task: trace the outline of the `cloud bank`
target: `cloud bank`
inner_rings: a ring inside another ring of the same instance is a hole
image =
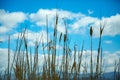
[[[103,36],[112,36],[119,35],[120,33],[120,25],[119,20],[120,22],[119,18],[120,20],[120,14],[118,14],[108,17],[104,17],[101,19],[100,19],[96,17],[92,17],[88,15],[83,14],[79,12],[80,13],[76,13],[64,10],[52,9],[40,9],[35,13],[31,13],[27,14],[23,12],[9,12],[4,10],[0,10],[0,34],[6,33],[11,30],[18,27],[20,23],[24,23],[25,20],[27,20],[31,22],[31,24],[35,24],[37,26],[41,27],[45,27],[46,25],[46,14],[48,17],[48,24],[49,28],[52,28],[53,30],[54,26],[56,13],[58,14],[59,18],[58,26],[58,30],[59,32],[63,32],[63,33],[65,32],[65,28],[64,21],[65,19],[67,26],[67,28],[70,34],[86,34],[89,29],[90,26],[93,26],[94,30],[94,35],[95,37],[99,37],[99,33],[100,23],[101,22],[103,26],[105,23],[105,28],[103,34]]]
[[[116,60],[118,63],[119,59],[120,51],[118,51],[111,53],[107,51],[104,51],[103,54],[103,64],[102,69],[104,70],[105,68],[105,72],[109,72],[114,71],[114,64]],[[0,71],[4,71],[7,67],[8,58],[7,55],[8,57],[7,48],[0,48],[0,53],[1,51],[0,56]],[[85,51],[83,51],[82,64],[83,65],[87,64],[89,66],[87,67],[88,73],[89,71],[90,65],[89,67],[90,63],[90,57],[91,51],[89,50]],[[44,54],[40,54],[40,52],[38,56],[39,67],[41,67],[41,69],[44,61]],[[95,62],[97,57],[97,51],[93,51],[93,61],[94,65],[97,63]],[[58,60],[60,64],[59,65],[61,64],[62,60],[62,55],[59,55],[59,58],[57,55],[56,58],[57,58],[56,61],[58,64]],[[14,53],[14,51],[10,50],[11,54],[10,52],[10,58],[11,56],[10,60],[10,64],[11,64],[13,59]],[[71,66],[73,64],[74,58],[73,59],[74,55],[74,51],[71,55],[70,64]],[[76,54],[76,61],[78,58],[78,54]],[[33,58],[31,59],[35,60],[33,59],[34,57],[34,53],[32,56]],[[47,54],[45,55],[46,57],[47,60],[47,56],[48,56]],[[83,66],[82,65],[82,70],[84,70]],[[50,56],[51,58],[53,57],[51,56]],[[94,68],[95,70],[95,67]]]
[[[0,10],[0,34],[5,33],[11,30],[16,27],[19,27],[17,25],[20,23],[24,22],[27,18],[26,14],[23,12],[9,12],[4,10]]]
[[[65,26],[64,21],[66,21],[67,25],[67,27],[69,34],[77,34],[86,35],[89,30],[89,27],[92,26],[93,26],[93,29],[94,37],[99,37],[99,33],[100,23],[101,22],[103,26],[105,23],[105,28],[103,32],[103,36],[111,36],[120,35],[120,14],[118,14],[108,17],[104,17],[100,19],[96,17],[92,17],[88,15],[82,14],[81,12],[77,13],[72,12],[64,10],[52,9],[40,9],[36,12],[27,14],[23,12],[11,12],[3,10],[0,10],[0,40],[7,40],[5,36],[7,33],[13,30],[17,30],[18,29],[14,29],[19,27],[19,24],[26,22],[24,21],[26,20],[32,24],[35,25],[34,28],[38,27],[43,28],[47,27],[46,26],[46,14],[48,17],[48,23],[49,29],[53,29],[54,27],[56,13],[57,13],[59,17],[58,24],[58,31],[61,32],[65,33]],[[48,33],[44,30],[43,30],[36,32],[28,29],[26,35],[29,41],[28,43],[30,46],[34,46],[36,44],[34,44],[37,38],[38,39],[40,40],[40,39],[43,34],[43,39],[44,43],[46,42],[47,34]],[[108,65],[108,71],[112,71],[113,69],[113,65],[116,58],[117,60],[120,54],[120,51],[117,51],[113,53],[107,52],[103,52],[105,53],[104,56],[105,56],[104,59]],[[0,49],[0,68],[2,71],[7,64],[7,49],[1,48]],[[12,39],[17,39],[18,37],[19,32],[15,31],[15,33],[12,33]],[[94,60],[97,53],[97,51],[93,51],[94,58]],[[107,41],[104,43],[111,43],[111,41]],[[87,62],[89,65],[89,58],[90,60],[89,56]],[[87,51],[87,54],[90,54],[90,51]],[[51,35],[49,35],[49,38],[51,38]],[[90,11],[89,13],[91,13]],[[11,52],[13,52],[12,50]],[[112,60],[111,58],[112,56]]]

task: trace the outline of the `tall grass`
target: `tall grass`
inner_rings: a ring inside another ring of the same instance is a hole
[[[120,80],[120,57],[118,61],[119,62],[115,61],[114,70],[114,80]]]
[[[69,46],[70,42],[69,35],[67,29],[67,24],[64,20],[65,29],[65,33],[60,33],[57,31],[58,29],[59,15],[56,13],[54,28],[53,34],[53,38],[51,39],[48,38],[49,34],[48,27],[48,15],[46,15],[46,25],[47,39],[47,43],[44,43],[42,37],[43,39],[43,35],[42,35],[40,40],[36,40],[34,48],[34,52],[31,51],[33,50],[28,44],[28,40],[26,36],[27,33],[26,32],[27,28],[25,28],[25,30],[18,35],[18,39],[16,41],[16,49],[14,52],[12,63],[10,64],[10,41],[10,37],[9,35],[8,42],[8,59],[7,76],[3,77],[0,76],[0,79],[7,80],[13,80],[12,75],[14,75],[14,79],[17,80],[94,80],[103,79],[101,78],[102,68],[103,68],[102,65],[103,61],[102,56],[102,46],[101,48],[102,34],[104,29],[104,25],[102,28],[100,25],[100,36],[98,48],[98,53],[96,59],[95,73],[94,70],[93,65],[92,42],[93,34],[93,30],[91,26],[90,29],[90,45],[91,49],[90,60],[90,65],[88,65],[85,63],[83,63],[84,42],[83,40],[82,46],[80,51],[77,43],[72,47],[74,48],[73,53],[75,55],[71,56],[72,54],[71,47]],[[116,73],[116,72],[120,72],[120,65],[116,63],[115,66],[114,72],[115,76],[115,79],[118,80],[120,79],[118,76],[120,73]],[[42,53],[44,56],[43,64],[39,65],[39,49],[42,48]],[[57,51],[57,44],[61,45],[62,43],[62,49],[61,51]],[[62,53],[61,61],[57,61],[57,59],[60,60],[60,52],[62,52],[61,55]],[[87,70],[88,67],[90,67],[90,71]],[[87,57],[84,59],[87,60]],[[83,67],[83,71],[82,73],[82,69]],[[43,41],[42,42],[42,43],[39,42]],[[47,51],[47,55],[46,53]],[[58,57],[57,55],[58,53]]]
[[[7,70],[8,68],[7,75],[7,79],[10,80],[10,71],[9,73],[10,69],[10,36],[9,34],[8,43],[8,66]]]
[[[91,52],[90,65],[90,80],[93,80],[93,63],[92,60],[93,62],[92,57],[92,41],[93,31],[92,27],[90,27],[90,31],[91,43]]]
[[[101,66],[100,68],[101,64],[100,66],[100,59],[99,61],[101,48],[101,43],[102,39],[100,38],[102,38],[102,34],[105,27],[105,25],[102,26],[102,24],[100,24],[100,35],[98,48],[97,60],[96,67],[95,79],[97,79],[101,73],[100,70]],[[102,61],[102,57],[101,55],[101,59]],[[101,54],[102,56],[102,51]]]

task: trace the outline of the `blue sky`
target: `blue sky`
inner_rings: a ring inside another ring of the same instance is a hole
[[[92,16],[96,16],[99,17],[101,13],[102,16],[109,16],[117,14],[115,13],[120,13],[120,9],[119,2],[120,4],[119,0],[94,0],[90,1],[86,0],[82,1],[84,0],[75,0],[77,1],[71,0],[70,1],[64,0],[50,0],[52,1],[44,0],[19,0],[21,1],[15,0],[1,0],[1,4],[0,8],[3,9],[8,10],[12,12],[13,11],[20,11],[27,12],[31,13],[29,12],[34,12],[39,11],[37,10],[41,8],[46,9],[51,9],[55,8],[62,9],[74,12],[81,12],[85,14],[86,14],[89,12],[86,10],[90,9],[94,11],[94,15],[93,13]]]
[[[0,9],[4,9],[5,11],[14,12],[18,12],[18,11],[26,13],[34,13],[38,11],[40,9],[55,9],[55,8],[64,10],[76,13],[80,13],[79,12],[86,15],[87,16],[95,17],[99,18],[104,17],[108,17],[113,16],[120,13],[120,7],[119,5],[120,1],[118,0],[94,0],[90,1],[86,0],[82,1],[84,0],[75,0],[77,1],[72,0],[68,2],[67,0],[63,1],[65,0],[50,0],[52,1],[45,0],[19,0],[21,1],[14,0],[10,1],[12,0],[1,0],[0,5]],[[112,36],[107,37],[109,36],[102,38],[105,40],[110,40],[113,42],[110,44],[105,44],[102,46],[106,49],[105,50],[113,51],[112,52],[116,50],[120,50],[119,41],[119,34],[117,35],[110,37]],[[33,23],[30,23],[26,21],[26,24],[30,25]],[[87,11],[91,11],[92,13],[93,14],[89,14],[89,12]],[[109,50],[107,46],[107,45],[109,45]],[[40,28],[35,29],[37,30]],[[24,22],[23,25],[24,27]],[[78,36],[80,35],[75,35]],[[114,45],[114,49],[113,47]],[[87,49],[89,49],[88,47]],[[96,48],[96,45],[95,46]]]
[[[94,28],[94,34],[95,34],[93,38],[93,50],[97,50],[98,46],[99,34],[99,24],[101,19],[102,24],[106,24],[105,31],[104,29],[102,40],[102,45],[103,51],[109,52],[111,54],[116,53],[120,54],[120,9],[120,5],[119,7],[120,1],[118,0],[90,0],[92,1],[86,0],[39,0],[0,0],[0,39],[2,42],[0,45],[1,50],[5,48],[7,48],[7,38],[9,33],[13,39],[11,40],[11,44],[15,44],[16,36],[27,24],[28,26],[28,32],[30,37],[29,40],[31,45],[33,45],[35,40],[31,38],[37,36],[38,36],[38,34],[45,33],[45,17],[48,13],[49,25],[49,36],[51,39],[51,35],[53,31],[54,19],[55,13],[57,10],[59,17],[60,15],[59,29],[59,33],[62,32],[64,33],[64,25],[62,19],[63,18],[65,18],[68,26],[69,36],[70,34],[71,43],[70,45],[73,50],[74,43],[75,44],[77,44],[81,49],[81,46],[84,39],[85,43],[85,46],[84,44],[85,50],[90,50],[90,41],[89,30],[90,26],[93,26]],[[11,46],[11,50],[12,48],[14,50],[15,45]],[[44,37],[44,40],[46,40],[46,37]]]

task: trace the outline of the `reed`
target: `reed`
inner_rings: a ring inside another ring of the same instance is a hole
[[[97,59],[96,68],[95,79],[97,79],[100,73],[100,60],[99,62],[101,48],[102,35],[103,31],[105,27],[105,23],[102,27],[102,24],[100,22],[100,36],[99,40],[98,49]]]
[[[47,39],[47,43],[44,43],[43,39],[43,35],[42,34],[40,40],[37,39],[35,42],[34,48],[31,48],[28,44],[28,40],[26,36],[27,27],[18,35],[18,39],[16,41],[16,45],[14,53],[13,59],[10,63],[10,44],[10,36],[9,34],[8,41],[8,64],[7,69],[5,72],[4,78],[1,77],[2,74],[0,74],[0,79],[7,80],[12,80],[12,79],[11,75],[14,74],[14,76],[15,80],[97,80],[102,79],[103,67],[103,61],[102,42],[102,36],[105,25],[101,26],[100,27],[100,36],[98,44],[98,51],[96,59],[95,69],[94,71],[93,60],[93,49],[92,51],[93,45],[92,41],[93,39],[93,27],[91,26],[89,31],[90,39],[90,50],[91,48],[90,57],[90,64],[89,66],[85,61],[83,64],[84,54],[84,49],[85,47],[84,42],[83,40],[81,50],[79,49],[78,44],[73,45],[75,46],[70,46],[70,41],[68,32],[67,28],[67,24],[65,20],[64,19],[65,33],[59,32],[58,31],[59,16],[58,13],[56,13],[55,18],[55,22],[54,26],[53,35],[52,33],[53,39],[52,36],[49,40],[49,34],[48,15],[46,15],[46,25]],[[117,79],[119,80],[120,70],[120,59],[118,64],[116,61],[114,70],[115,72],[115,79]],[[39,65],[39,50],[42,49],[41,53],[43,54],[43,59],[44,57],[43,64]],[[62,50],[57,51],[57,46],[58,44],[62,46]],[[59,61],[60,55],[61,53],[62,55],[62,61]],[[73,56],[71,56],[72,52],[72,48],[73,50]],[[87,57],[85,57],[86,62],[88,60]],[[90,67],[90,70],[88,72],[88,66]],[[86,56],[87,56],[88,55],[86,50]],[[86,75],[90,74],[89,75],[89,76]],[[7,78],[6,76],[7,73]],[[83,67],[83,71],[82,69]]]
[[[10,36],[9,34],[8,41],[8,66],[7,70],[8,68],[7,76],[7,80],[10,80],[10,71],[9,73],[10,69]]]
[[[93,63],[92,60],[93,62],[92,57],[92,40],[93,32],[92,27],[90,27],[90,31],[91,43],[91,52],[90,65],[90,80],[93,80]]]

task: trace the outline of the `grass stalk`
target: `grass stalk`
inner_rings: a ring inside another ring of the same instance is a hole
[[[92,55],[92,38],[93,32],[92,27],[90,27],[90,31],[91,43],[91,51],[90,64],[90,80],[93,80],[93,68]]]
[[[7,76],[7,80],[10,80],[10,71],[9,73],[10,69],[10,36],[9,34],[8,41],[8,66],[7,70],[8,68]]]

